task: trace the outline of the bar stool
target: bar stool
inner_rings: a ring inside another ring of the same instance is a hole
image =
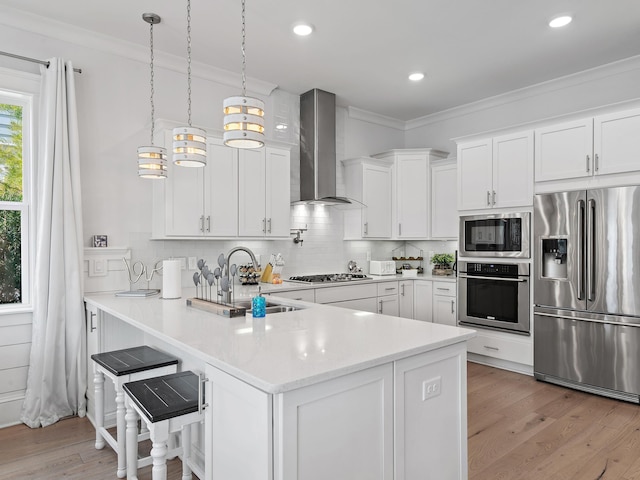
[[[152,445],[150,456],[152,460],[152,480],[166,480],[167,474],[166,460],[168,456],[182,455],[182,480],[191,480],[191,425],[204,421],[202,379],[192,371],[187,371],[124,384],[126,409],[127,461],[127,480],[137,480],[138,455],[138,446],[136,440],[138,418],[147,425]],[[180,442],[181,446],[169,449],[167,442],[171,434],[181,434]]]
[[[95,408],[96,438],[95,449],[103,449],[106,441],[116,453],[118,458],[117,477],[124,478],[126,474],[126,433],[124,394],[123,387],[125,383],[142,379],[176,372],[179,359],[175,357],[147,346],[143,346],[90,355],[94,363]],[[116,394],[116,439],[104,426],[104,379],[105,375],[113,382]],[[140,439],[149,438],[142,435]]]

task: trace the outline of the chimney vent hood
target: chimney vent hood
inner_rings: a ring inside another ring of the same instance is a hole
[[[335,94],[318,89],[314,89],[300,95],[300,201],[293,204],[351,205],[352,201],[346,198],[337,196],[336,191],[336,117]]]

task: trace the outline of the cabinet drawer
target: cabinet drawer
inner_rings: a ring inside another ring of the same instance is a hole
[[[377,284],[377,296],[394,295],[398,294],[398,281],[393,281],[391,282],[383,282]]]
[[[372,297],[377,297],[377,293],[376,284],[372,283],[365,284],[331,287],[321,288],[317,288],[315,296],[317,303],[327,303]]]
[[[467,346],[468,352],[505,360],[530,366],[533,365],[533,351],[531,337],[517,337],[507,334],[502,334],[477,330],[477,336],[468,340]]]
[[[271,292],[270,295],[296,300],[297,300],[315,303],[315,289],[306,289],[304,290],[299,290],[280,292]]]
[[[456,284],[452,282],[445,282],[433,281],[433,295],[451,296],[456,297]]]

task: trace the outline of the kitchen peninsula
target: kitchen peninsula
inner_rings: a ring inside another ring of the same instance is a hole
[[[467,479],[466,372],[466,341],[475,335],[472,330],[275,297],[268,300],[297,307],[295,311],[270,314],[261,319],[245,317],[228,318],[186,306],[187,290],[181,299],[115,297],[112,293],[86,295],[88,318],[98,335],[92,348],[103,351],[145,344],[173,353],[182,359],[181,369],[205,373],[206,418],[204,428],[194,437],[195,451],[205,463],[204,479],[244,480],[343,479],[365,478],[387,480],[436,478]]]

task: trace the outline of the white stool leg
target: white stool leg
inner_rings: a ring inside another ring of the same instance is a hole
[[[118,461],[117,478],[123,478],[126,476],[126,451],[125,447],[126,443],[125,436],[126,426],[125,417],[124,392],[120,386],[116,394],[116,416],[117,434],[116,433],[117,440],[117,455]]]
[[[152,443],[152,448],[150,454],[152,458],[153,465],[152,470],[152,480],[166,480],[167,476],[167,468],[166,464],[168,448],[167,443],[169,436],[168,428],[169,426],[169,420],[153,423],[150,427],[150,436]]]
[[[187,424],[182,427],[181,437],[182,453],[182,480],[192,480],[191,467],[190,469],[189,461],[191,454],[191,425]]]
[[[94,385],[95,407],[96,438],[95,447],[96,449],[100,449],[104,448],[105,444],[104,438],[102,437],[101,430],[104,426],[104,375],[98,369],[94,369]]]
[[[138,464],[137,460],[138,440],[138,424],[137,426],[138,416],[132,405],[127,401],[125,418],[126,422],[126,466],[127,480],[137,480],[137,468]]]

